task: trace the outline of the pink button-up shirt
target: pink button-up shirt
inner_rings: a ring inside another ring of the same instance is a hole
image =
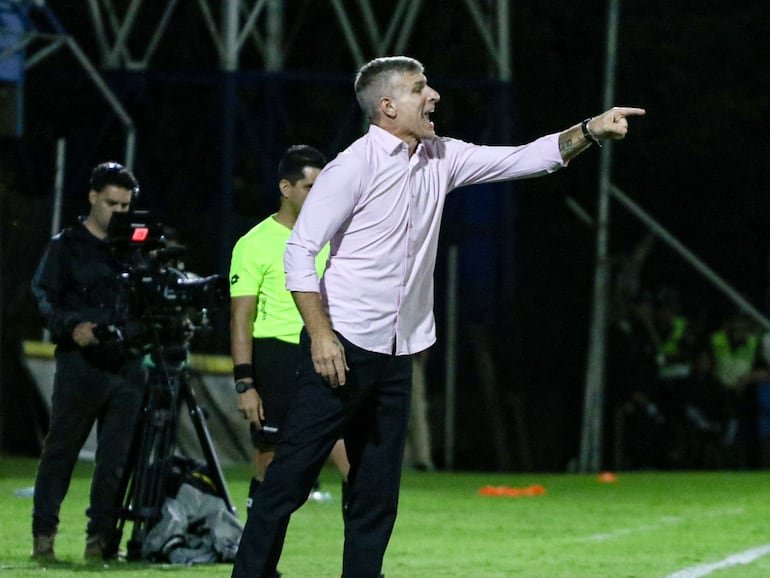
[[[354,344],[369,351],[401,355],[420,352],[435,343],[433,271],[435,266],[441,217],[447,193],[460,186],[544,175],[565,166],[558,148],[558,134],[552,134],[520,147],[480,146],[449,138],[437,137],[419,144],[410,159],[406,142],[372,124],[368,132],[326,166],[316,180],[296,222],[285,251],[286,286],[289,291],[319,292],[333,328]],[[318,279],[314,257],[328,241],[332,246],[324,278]]]

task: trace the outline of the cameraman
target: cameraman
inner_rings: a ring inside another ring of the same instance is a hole
[[[98,444],[91,487],[85,553],[85,559],[108,559],[116,557],[115,528],[122,504],[120,488],[136,422],[143,403],[145,374],[141,357],[126,356],[101,344],[95,333],[99,327],[124,324],[130,316],[118,276],[122,270],[121,264],[112,256],[106,238],[112,213],[127,211],[139,188],[132,171],[117,163],[107,162],[94,167],[90,180],[90,214],[51,239],[32,280],[32,288],[40,312],[55,343],[56,369],[48,435],[45,440],[35,482],[32,521],[33,543],[32,557],[45,562],[55,559],[54,542],[58,527],[60,506],[67,492],[79,453],[95,421],[98,428]]]

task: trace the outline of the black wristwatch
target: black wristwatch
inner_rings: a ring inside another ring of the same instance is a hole
[[[235,389],[237,393],[241,394],[251,389],[256,389],[254,382],[239,381],[235,381]]]

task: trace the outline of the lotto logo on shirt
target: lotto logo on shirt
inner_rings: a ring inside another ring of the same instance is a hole
[[[239,280],[239,276],[236,274],[235,274],[231,276],[230,281],[230,285],[235,285]]]

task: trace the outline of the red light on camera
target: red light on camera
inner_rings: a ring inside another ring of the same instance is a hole
[[[131,238],[132,242],[144,242],[148,238],[149,234],[149,228],[145,227],[139,227],[134,229]]]

